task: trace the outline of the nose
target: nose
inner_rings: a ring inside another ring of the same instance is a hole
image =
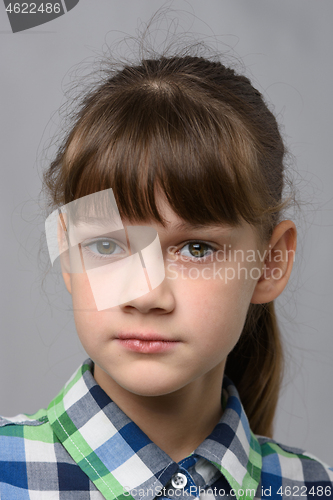
[[[168,280],[165,279],[161,284],[146,294],[120,305],[120,308],[127,313],[132,313],[139,312],[143,314],[153,313],[158,314],[166,314],[172,312],[175,307],[175,297]]]

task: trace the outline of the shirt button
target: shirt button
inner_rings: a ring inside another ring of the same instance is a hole
[[[179,472],[175,474],[174,475],[171,479],[171,483],[174,488],[176,488],[180,489],[185,488],[185,487],[187,483],[187,477],[182,473]]]

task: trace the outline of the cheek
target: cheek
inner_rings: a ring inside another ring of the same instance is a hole
[[[176,298],[176,303],[184,316],[192,318],[193,322],[199,322],[200,324],[224,326],[229,329],[233,324],[236,328],[242,328],[252,295],[254,286],[252,280],[246,280],[236,277],[227,281],[219,277],[208,279],[204,279],[202,276],[198,279],[189,279],[188,277],[178,278],[173,285]]]
[[[96,306],[87,275],[83,273],[71,274],[72,298],[74,317],[76,327],[78,335],[83,345],[87,349],[87,343],[93,344],[99,337],[99,332],[103,330],[103,320],[105,315],[98,311],[97,310]]]
[[[86,273],[73,273],[71,276],[71,283],[72,297],[73,307],[74,311],[78,310],[89,311],[96,310],[96,306],[95,301],[93,296],[88,278]]]

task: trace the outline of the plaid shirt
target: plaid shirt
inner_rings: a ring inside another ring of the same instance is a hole
[[[41,410],[33,416],[22,415],[9,419],[0,417],[0,500],[100,500],[104,498],[111,500],[150,500],[156,497],[185,500],[212,500],[224,498],[234,498],[248,500],[263,498],[280,499],[300,498],[319,499],[333,498],[333,470],[310,455],[296,449],[280,445],[271,439],[255,436],[251,431],[236,389],[228,377],[224,378],[222,402],[224,410],[222,418],[213,431],[191,455],[177,463],[151,441],[112,401],[94,380],[92,373],[93,363],[88,359],[79,369],[45,411]]]

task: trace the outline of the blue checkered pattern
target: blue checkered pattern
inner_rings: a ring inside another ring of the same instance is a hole
[[[191,455],[177,463],[151,441],[117,406],[98,385],[92,375],[93,362],[87,359],[45,411],[41,410],[33,416],[21,415],[11,419],[0,418],[0,500],[100,500],[104,498],[111,500],[150,500],[154,498],[216,500],[234,497],[238,500],[307,498],[311,500],[333,498],[333,470],[310,455],[300,450],[280,445],[271,439],[255,436],[251,431],[236,389],[230,380],[225,376],[223,387],[223,416],[213,431]],[[178,473],[182,474],[182,486],[176,484],[174,480]]]

